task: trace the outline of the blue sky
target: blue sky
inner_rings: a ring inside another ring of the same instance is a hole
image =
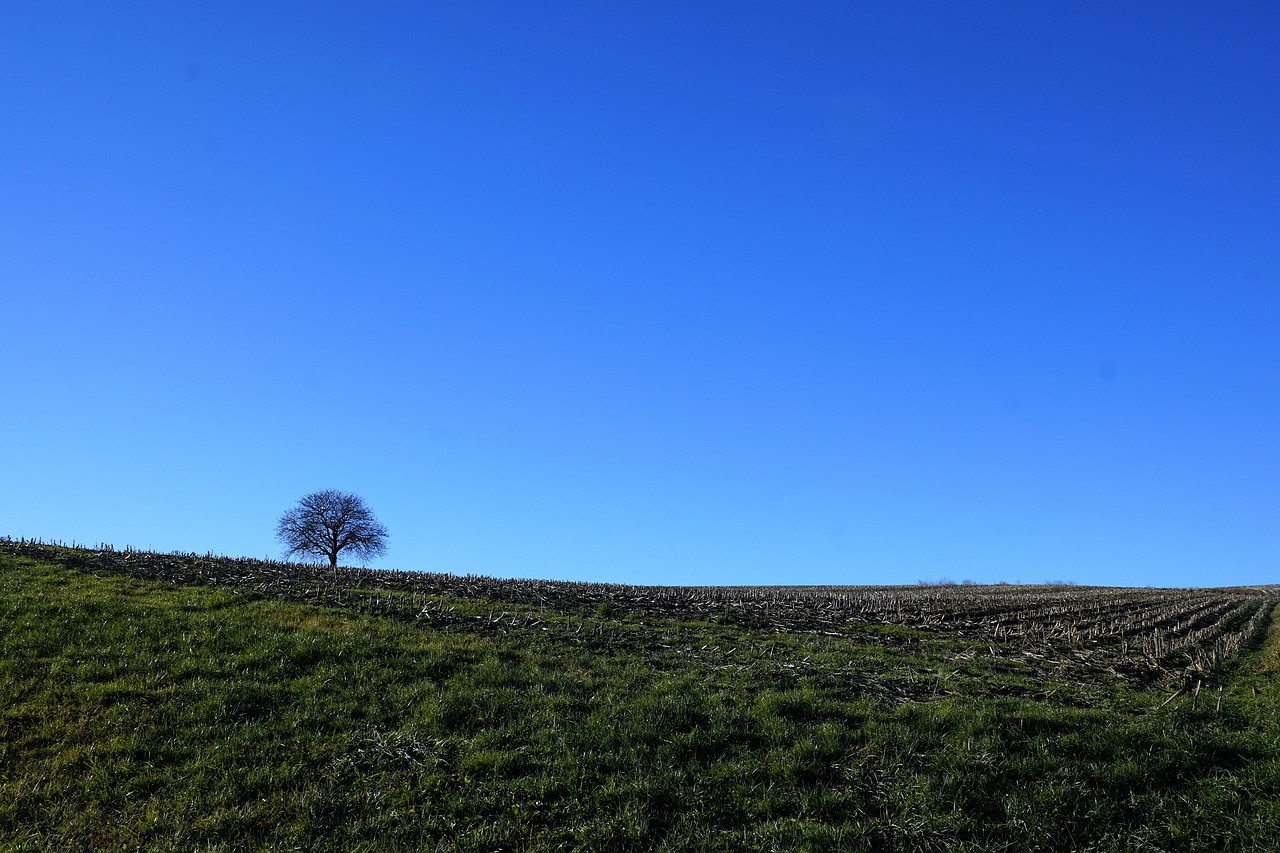
[[[360,494],[392,533],[383,568],[660,584],[911,583],[924,579],[1197,586],[1280,582],[1280,6],[1270,2],[820,3],[20,3],[0,9],[0,296],[3,305],[0,534],[275,557],[274,520],[305,492],[331,487]]]

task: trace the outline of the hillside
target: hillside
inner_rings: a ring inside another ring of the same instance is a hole
[[[1280,589],[1151,590],[1063,587],[652,588],[518,581],[312,567],[194,555],[99,551],[0,540],[0,845],[6,850],[83,849],[776,850],[1256,850],[1269,848],[1280,825],[1280,634],[1270,623]]]

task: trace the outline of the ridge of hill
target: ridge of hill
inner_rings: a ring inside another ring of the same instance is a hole
[[[520,582],[308,567],[267,561],[70,548],[0,540],[0,849],[618,850],[885,849],[940,850],[1267,850],[1280,823],[1280,631],[1271,623],[1277,590],[1104,590],[1084,588],[878,588],[709,590]]]

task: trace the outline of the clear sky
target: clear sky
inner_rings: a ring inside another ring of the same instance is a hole
[[[329,487],[361,494],[392,535],[381,567],[525,577],[670,584],[913,583],[921,579],[1199,586],[1280,582],[1280,3],[1266,2],[432,2],[8,2],[0,6],[0,534],[275,558],[274,521],[304,493]]]

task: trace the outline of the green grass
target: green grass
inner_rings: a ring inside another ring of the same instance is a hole
[[[1159,709],[1173,687],[1149,693],[1114,683],[1055,682],[1052,668],[982,660],[979,643],[927,632],[880,628],[839,636],[769,633],[724,623],[572,616],[576,631],[519,626],[498,634],[462,625],[430,627],[225,591],[84,574],[43,562],[0,555],[0,850],[555,850],[1274,850],[1280,822],[1280,692],[1274,667],[1280,632],[1223,676],[1224,694],[1183,695]],[[488,602],[454,602],[484,613]]]

